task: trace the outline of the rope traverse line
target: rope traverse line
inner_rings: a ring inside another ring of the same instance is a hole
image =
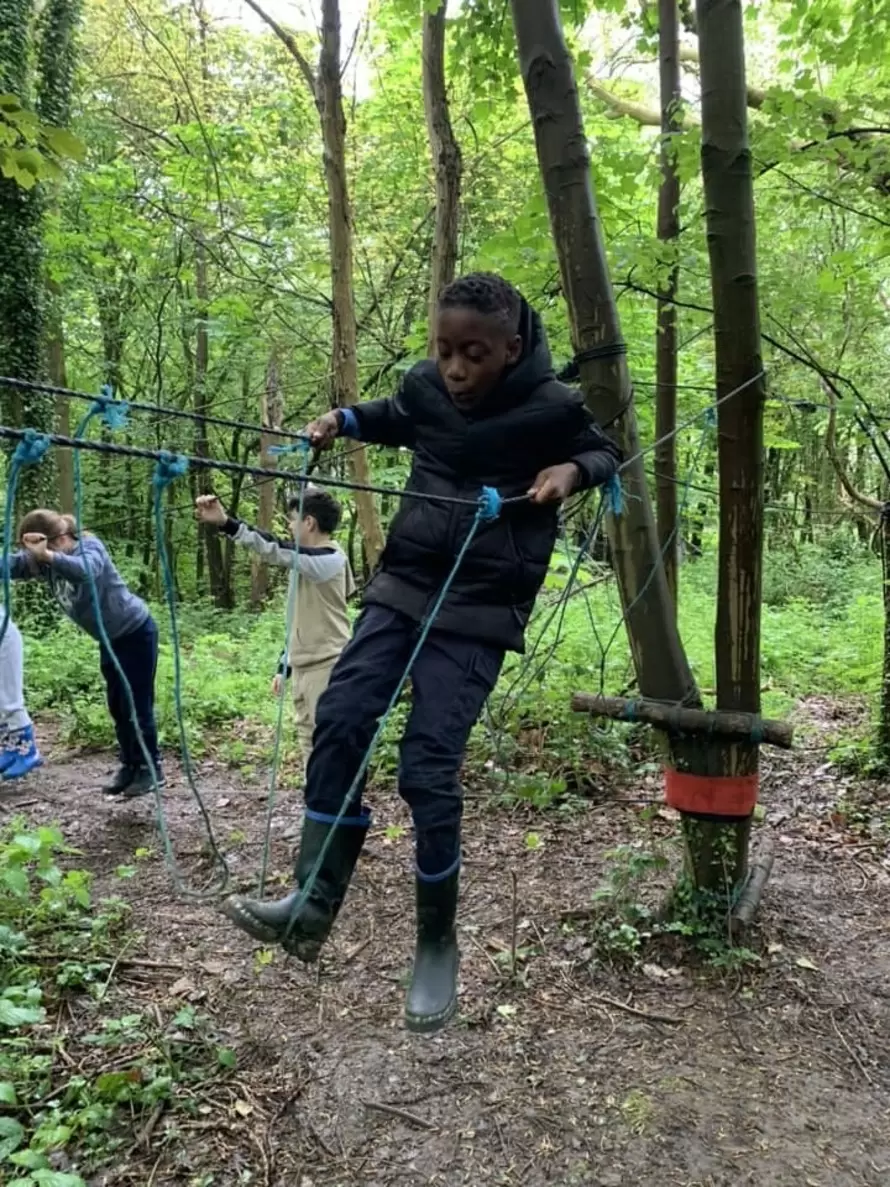
[[[254,423],[155,404],[137,401],[117,401],[109,389],[107,393],[103,393],[103,399],[132,411],[149,412],[175,419],[185,419],[197,423],[202,423],[264,434],[297,441],[307,441],[306,435],[283,429],[276,429]],[[63,387],[4,376],[0,376],[0,386],[42,394],[86,401],[92,405],[97,402],[97,397],[93,394]]]
[[[306,481],[301,472],[250,466],[220,459],[203,458],[161,450],[154,450],[108,442],[78,439],[54,433],[38,435],[57,446],[106,454],[126,456],[165,463],[172,457],[182,458],[191,467],[255,476],[260,478],[285,480],[298,483]],[[478,508],[478,498],[464,498],[353,482],[312,475],[311,484],[323,487],[402,497],[474,508]],[[35,430],[14,428],[0,425],[0,438],[20,441]],[[503,497],[502,506],[514,505],[527,502],[528,495]]]

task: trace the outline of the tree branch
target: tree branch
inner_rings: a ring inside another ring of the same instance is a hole
[[[854,486],[841,462],[837,452],[836,427],[836,399],[833,386],[822,380],[822,388],[830,404],[829,417],[825,435],[825,448],[842,488],[853,502],[879,513],[883,513],[883,504],[878,500],[860,491]]]
[[[254,0],[244,0],[247,4],[267,25],[288,51],[297,64],[313,98],[317,103],[317,83],[315,73],[305,56],[300,49],[294,36],[280,25]]]

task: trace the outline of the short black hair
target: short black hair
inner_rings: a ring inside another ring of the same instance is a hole
[[[341,506],[337,499],[326,491],[311,486],[306,489],[301,501],[300,496],[294,496],[289,499],[288,506],[288,512],[299,513],[302,509],[302,517],[312,516],[318,525],[319,530],[326,534],[333,534],[339,525],[341,517]]]
[[[518,290],[501,276],[492,273],[476,272],[457,278],[442,291],[438,301],[439,308],[470,308],[481,314],[498,318],[502,322],[507,333],[518,334],[522,302],[522,297]]]

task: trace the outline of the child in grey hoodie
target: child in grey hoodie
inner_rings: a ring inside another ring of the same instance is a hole
[[[100,643],[101,670],[106,683],[108,708],[114,723],[120,754],[120,768],[103,793],[132,799],[150,792],[154,783],[140,743],[140,735],[157,774],[162,783],[154,708],[154,687],[158,650],[158,630],[145,603],[127,587],[101,541],[90,534],[77,538],[72,518],[51,510],[37,509],[25,515],[19,526],[18,538],[23,548],[9,558],[9,574],[14,580],[42,579],[68,618]],[[111,650],[105,645],[99,626],[100,618]],[[130,685],[133,701],[132,710],[126,684]]]

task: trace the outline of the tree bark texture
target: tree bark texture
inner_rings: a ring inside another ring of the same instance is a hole
[[[316,91],[316,100],[320,115],[324,148],[324,163],[328,196],[333,312],[332,354],[334,402],[336,406],[353,407],[358,401],[357,336],[354,300],[353,267],[353,227],[346,169],[346,122],[343,108],[340,66],[341,25],[338,0],[322,0],[322,36]],[[384,538],[373,494],[357,490],[355,499],[368,565],[374,568],[383,550]],[[370,475],[366,450],[357,449],[349,452],[348,461],[354,482],[369,485]]]
[[[443,289],[454,279],[458,255],[458,240],[462,175],[462,155],[451,124],[445,73],[445,53],[447,0],[442,0],[436,12],[425,10],[423,18],[423,41],[422,50],[424,107],[435,177],[436,214],[431,263],[429,305],[428,353],[432,357],[435,352],[435,323],[438,298]]]
[[[657,311],[655,438],[661,443],[655,449],[656,522],[667,582],[675,607],[677,602],[679,538],[676,451],[676,424],[678,363],[677,348],[677,309],[675,303],[678,289],[679,267],[678,257],[680,182],[677,168],[676,145],[682,123],[677,0],[659,0],[659,41],[661,120],[661,182],[658,198],[657,235],[663,251],[662,264],[668,266],[667,278],[659,287]]]
[[[267,367],[264,388],[261,398],[261,423],[267,428],[276,429],[281,427],[283,412],[279,370],[277,354],[273,347]],[[257,525],[262,531],[273,532],[276,502],[276,481],[270,477],[257,481],[258,500]],[[267,596],[269,591],[270,567],[254,556],[251,568],[251,589],[250,602],[253,608],[259,608]],[[274,470],[278,462],[276,456],[268,451],[281,440],[273,434],[262,433],[260,443],[260,467]]]
[[[760,621],[763,529],[763,413],[765,390],[762,369],[757,280],[752,161],[748,142],[742,0],[697,0],[696,15],[700,44],[702,127],[701,159],[713,299],[717,400],[747,383],[745,390],[718,406],[718,459],[720,502],[720,533],[718,563],[718,599],[715,641],[718,710],[760,713]],[[729,889],[745,876],[750,820],[734,824],[697,822],[690,853],[696,884],[712,890]],[[721,775],[754,775],[758,768],[758,747],[736,742],[720,748]]]
[[[576,352],[620,344],[621,334],[590,175],[590,163],[572,65],[559,21],[556,0],[511,0],[523,81],[534,126],[537,153],[547,199]],[[609,519],[610,542],[641,694],[648,699],[698,706],[701,701],[676,628],[673,605],[663,569],[645,476],[626,360],[622,354],[583,362],[580,368],[585,399],[594,414],[613,436],[631,463],[621,476],[628,493],[623,514]]]
[[[47,280],[47,341],[46,350],[48,375],[52,385],[68,388],[61,290],[56,282]],[[70,449],[56,448],[54,452],[57,474],[59,508],[66,513],[74,513],[75,507],[73,455]],[[70,400],[64,397],[57,397],[55,403],[55,430],[62,435],[70,437],[72,433]]]

